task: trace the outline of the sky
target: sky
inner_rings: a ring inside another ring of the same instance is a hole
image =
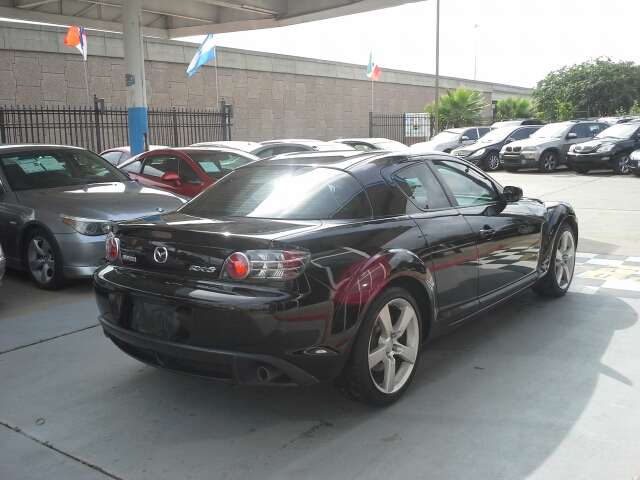
[[[440,76],[474,79],[474,66],[477,80],[532,88],[550,72],[599,57],[608,57],[615,61],[631,61],[640,65],[640,45],[633,33],[640,15],[640,0],[441,0],[440,15]],[[222,46],[366,65],[371,51],[374,60],[382,69],[381,81],[385,68],[435,74],[436,0],[427,1],[371,12],[287,27],[215,35],[214,44]]]

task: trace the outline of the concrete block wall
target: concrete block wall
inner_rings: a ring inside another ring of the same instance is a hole
[[[233,139],[257,141],[275,138],[304,138],[331,139],[348,136],[368,136],[368,117],[371,106],[371,82],[366,77],[365,66],[217,47],[217,73],[212,63],[202,66],[191,78],[186,75],[187,67],[198,45],[182,42],[145,38],[145,70],[148,106],[159,108],[218,109],[220,99],[234,106]],[[88,58],[86,65],[77,49],[62,45],[66,28],[4,22],[0,22],[0,104],[15,105],[79,106],[92,104],[93,95],[105,99],[105,105],[111,107],[126,107],[125,80],[122,39],[121,35],[104,32],[88,31]],[[374,112],[389,114],[422,112],[425,105],[435,99],[434,76],[384,69],[380,80],[373,85]],[[486,103],[510,96],[530,96],[530,89],[445,77],[441,79],[441,90],[462,86],[482,90]],[[488,118],[491,114],[490,106],[484,114]],[[90,87],[87,95],[86,81]]]

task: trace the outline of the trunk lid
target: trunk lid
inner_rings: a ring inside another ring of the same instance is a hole
[[[181,275],[197,278],[215,279],[219,278],[222,266],[227,257],[233,252],[268,248],[272,241],[282,237],[318,228],[323,222],[316,220],[306,221],[294,221],[250,218],[210,219],[198,218],[178,213],[163,215],[157,215],[118,224],[114,230],[120,241],[120,256],[122,264],[148,271],[166,274]]]

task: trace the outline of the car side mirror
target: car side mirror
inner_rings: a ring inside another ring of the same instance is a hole
[[[467,136],[463,136],[460,138],[460,142],[469,140],[469,137]]]
[[[179,187],[180,183],[179,176],[177,173],[173,172],[167,172],[162,175],[161,180],[163,182],[168,183],[172,183]]]
[[[515,139],[510,137],[511,138],[508,138],[505,142],[506,144],[511,143],[515,141]]]
[[[566,138],[569,139],[573,139],[577,138],[577,133],[572,132],[568,134],[567,134]]]
[[[521,188],[513,186],[507,186],[503,188],[503,195],[505,200],[509,203],[518,202],[523,198],[523,192]]]

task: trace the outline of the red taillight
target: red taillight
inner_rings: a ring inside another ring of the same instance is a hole
[[[118,257],[119,253],[119,242],[117,238],[111,232],[106,239],[106,255],[107,259],[111,262],[115,261]]]
[[[298,269],[305,264],[304,263],[305,257],[301,252],[283,251],[284,261],[280,263],[283,270],[282,277],[285,278],[291,277],[295,277],[299,276]]]
[[[310,260],[310,252],[294,250],[288,251],[263,249],[265,250],[249,250],[242,252],[235,252],[228,257],[221,273],[221,278],[231,278],[235,280],[241,280],[246,278],[252,280],[293,280],[302,274]]]
[[[232,254],[229,258],[227,262],[227,271],[230,276],[234,279],[238,280],[243,279],[248,276],[249,270],[249,261],[246,255],[242,253],[237,252]]]

